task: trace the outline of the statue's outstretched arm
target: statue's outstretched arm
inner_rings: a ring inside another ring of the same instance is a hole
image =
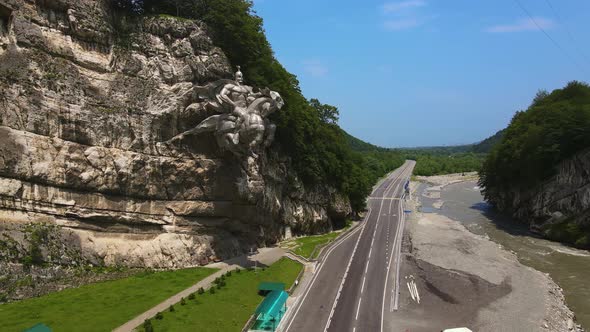
[[[167,141],[169,143],[175,141],[180,140],[189,135],[197,134],[205,132],[214,131],[217,129],[218,124],[220,120],[220,115],[214,115],[207,118],[200,123],[196,127],[183,132],[175,136]]]

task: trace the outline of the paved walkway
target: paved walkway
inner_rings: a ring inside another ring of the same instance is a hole
[[[180,302],[182,298],[187,298],[190,294],[195,292],[202,287],[206,289],[210,287],[215,279],[228,271],[238,268],[244,268],[257,265],[260,266],[269,266],[285,255],[285,251],[280,248],[261,248],[255,255],[244,255],[222,262],[210,264],[204,267],[216,268],[221,269],[190,287],[176,294],[117,328],[112,331],[118,332],[130,332],[142,324],[145,320],[153,317],[159,312],[167,310],[170,306]]]

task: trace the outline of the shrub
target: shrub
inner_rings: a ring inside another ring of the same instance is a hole
[[[160,312],[158,312],[155,316],[156,319],[161,320],[163,319],[163,314]]]
[[[227,277],[231,277],[232,273],[231,271],[228,271],[226,274]]]
[[[237,274],[240,274],[241,273],[241,269],[237,268],[235,269],[237,270],[235,270]]]
[[[204,287],[200,287],[198,290],[198,294],[203,294],[205,292],[203,288]]]
[[[215,289],[216,288],[212,287],[209,289],[209,293],[211,294],[215,294]]]
[[[172,304],[169,308],[170,313],[171,312],[174,312],[175,310],[174,306]]]
[[[194,300],[195,298],[195,293],[191,293],[190,295],[189,293],[188,299],[190,300]]]
[[[180,304],[184,306],[185,304],[186,306],[186,302],[184,298],[181,298]]]
[[[153,327],[150,319],[146,319],[143,324],[144,331],[147,332],[153,332]]]

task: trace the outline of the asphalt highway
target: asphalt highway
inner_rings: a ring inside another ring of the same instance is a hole
[[[383,318],[397,308],[397,296],[399,284],[399,254],[403,232],[403,214],[402,200],[405,184],[411,175],[415,162],[406,160],[406,163],[392,173],[379,184],[368,199],[368,212],[361,225],[331,246],[322,256],[314,274],[307,288],[285,318],[283,331],[293,332],[298,331],[383,331]]]

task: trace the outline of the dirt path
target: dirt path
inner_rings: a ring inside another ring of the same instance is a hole
[[[142,324],[145,320],[153,317],[159,312],[167,310],[170,306],[180,302],[182,298],[186,298],[192,293],[196,292],[201,287],[205,289],[209,288],[215,279],[227,272],[239,268],[251,267],[256,265],[260,267],[268,266],[279,260],[285,254],[284,250],[277,248],[261,248],[258,253],[248,256],[245,255],[231,259],[225,262],[214,263],[206,266],[212,268],[218,268],[218,271],[209,276],[190,287],[176,294],[134,318],[112,331],[119,332],[130,332]]]

